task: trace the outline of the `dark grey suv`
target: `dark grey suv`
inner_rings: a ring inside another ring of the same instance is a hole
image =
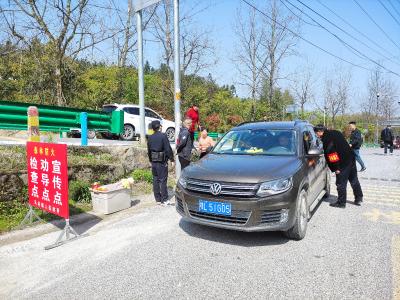
[[[322,151],[322,145],[314,133],[312,125],[302,120],[292,122],[255,122],[242,124],[229,131],[204,158],[184,169],[178,182],[176,190],[176,209],[183,217],[192,222],[211,226],[244,231],[284,231],[289,238],[301,239],[305,236],[310,213],[323,197],[329,194],[330,186],[330,177]]]

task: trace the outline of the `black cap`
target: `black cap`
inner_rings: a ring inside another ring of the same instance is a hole
[[[356,125],[356,122],[354,121],[350,121],[349,124],[353,124]]]
[[[158,130],[160,128],[161,124],[159,120],[155,120],[151,122],[151,126],[153,130]]]

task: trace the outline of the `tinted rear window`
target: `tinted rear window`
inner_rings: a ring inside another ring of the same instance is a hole
[[[101,109],[105,112],[108,112],[109,113],[115,110],[116,110],[117,107],[112,105],[107,105],[109,106],[103,106],[103,109]]]

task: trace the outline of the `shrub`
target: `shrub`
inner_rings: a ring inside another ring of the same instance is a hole
[[[150,183],[152,183],[153,179],[153,177],[151,171],[147,169],[136,169],[132,172],[132,176],[135,181],[142,181]]]
[[[205,118],[205,122],[208,127],[209,131],[218,131],[222,123],[221,119],[219,114],[215,113],[213,113]]]
[[[69,184],[69,198],[77,202],[87,203],[91,203],[91,196],[89,188],[90,188],[90,184],[86,182],[77,180],[75,181],[70,181]]]

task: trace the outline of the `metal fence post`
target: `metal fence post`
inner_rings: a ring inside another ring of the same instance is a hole
[[[142,11],[136,12],[137,20],[137,28],[138,38],[137,42],[138,48],[138,67],[139,99],[139,108],[140,120],[139,124],[140,136],[140,141],[143,146],[146,142],[146,138],[145,136],[146,132],[145,125],[145,120],[144,97],[144,82],[143,59],[143,47],[142,24]]]
[[[174,104],[175,112],[175,141],[176,141],[180,131],[181,113],[180,108],[181,110],[181,105],[180,76],[180,44],[179,37],[180,39],[179,24],[179,0],[174,0],[174,86],[175,92],[174,99],[175,106]],[[181,171],[181,168],[178,157],[176,154],[175,165],[175,170],[176,178],[179,179]]]
[[[88,128],[88,116],[86,112],[81,112],[83,113],[80,113],[81,133],[81,146],[87,146],[88,144],[87,130]]]

